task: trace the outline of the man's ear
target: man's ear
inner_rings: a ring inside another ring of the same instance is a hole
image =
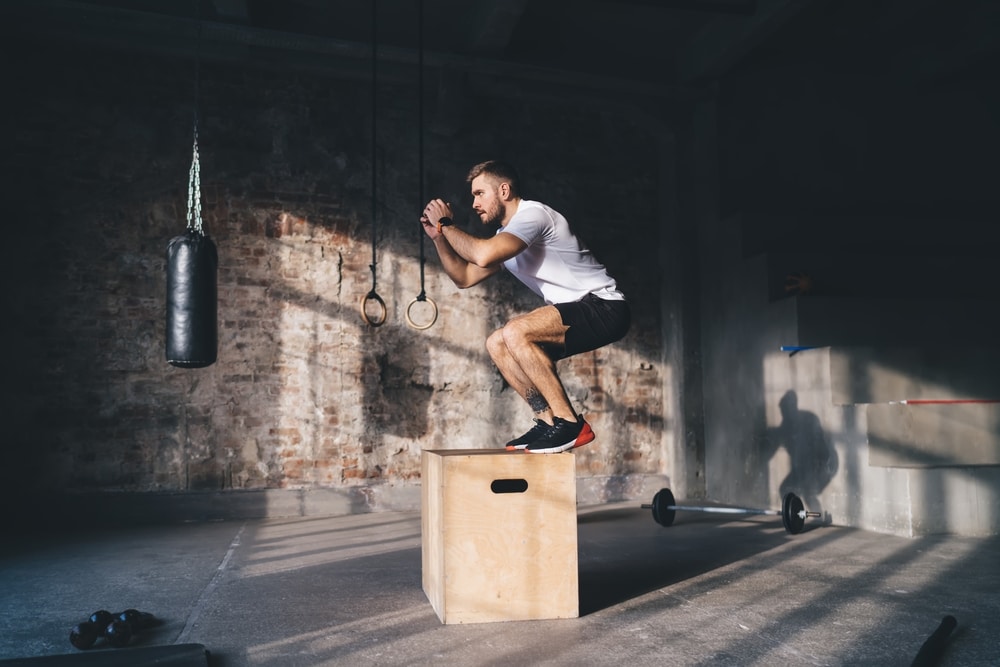
[[[510,184],[502,181],[499,185],[499,191],[501,198],[505,200],[509,198],[510,194]]]

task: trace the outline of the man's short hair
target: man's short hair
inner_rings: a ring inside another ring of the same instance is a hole
[[[476,177],[485,174],[499,181],[509,183],[512,196],[519,196],[520,190],[519,176],[513,166],[505,162],[497,160],[489,160],[480,163],[472,167],[467,176],[467,182],[471,183]]]

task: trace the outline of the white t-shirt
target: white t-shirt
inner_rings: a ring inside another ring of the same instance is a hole
[[[537,201],[521,200],[517,211],[505,227],[501,227],[497,233],[512,233],[528,245],[524,250],[504,263],[504,267],[548,304],[574,302],[589,294],[611,300],[623,300],[624,296],[617,288],[616,282],[572,232],[566,219],[555,210]]]

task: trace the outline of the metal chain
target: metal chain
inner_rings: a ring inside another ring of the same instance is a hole
[[[204,235],[201,211],[200,170],[197,123],[195,123],[194,131],[193,152],[192,162],[189,172],[188,206],[187,217],[187,229],[196,231],[200,235]]]

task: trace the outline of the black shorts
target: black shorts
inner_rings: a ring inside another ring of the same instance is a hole
[[[590,293],[578,301],[553,305],[560,313],[563,324],[568,327],[565,336],[565,344],[562,349],[554,348],[550,350],[550,356],[556,360],[596,349],[619,340],[625,336],[630,327],[631,319],[630,309],[627,301],[603,299]]]

